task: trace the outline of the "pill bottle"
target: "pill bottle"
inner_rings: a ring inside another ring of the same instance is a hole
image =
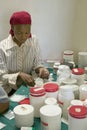
[[[41,130],[61,130],[61,115],[62,111],[60,107],[56,105],[45,105],[40,108],[40,112],[41,126]]]
[[[87,128],[87,107],[79,105],[76,106],[76,105],[72,106],[71,106],[68,111],[68,122],[69,124],[68,129],[71,130],[86,130]]]
[[[34,108],[34,117],[39,117],[40,115],[40,111],[39,113],[40,107],[44,105],[44,101],[46,97],[46,93],[44,88],[40,87],[33,87],[31,88],[30,89],[30,103]]]

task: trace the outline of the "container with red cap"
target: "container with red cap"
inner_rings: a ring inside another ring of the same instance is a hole
[[[72,71],[71,77],[77,80],[77,84],[80,85],[81,85],[85,82],[84,81],[85,72],[83,68],[73,68]]]
[[[68,126],[69,130],[86,130],[87,128],[87,107],[79,105],[75,106],[77,105],[73,106],[71,106],[68,111],[68,118],[69,128]]]
[[[63,54],[63,59],[66,63],[67,62],[73,61],[73,57],[74,53],[72,50],[65,50]]]
[[[33,87],[31,88],[30,89],[30,103],[34,108],[34,117],[39,117],[40,115],[40,111],[39,113],[40,107],[42,107],[44,105],[44,101],[46,97],[46,93],[44,88],[40,87]]]
[[[53,97],[57,99],[58,95],[59,86],[57,82],[47,82],[49,83],[45,83],[43,86],[44,90],[45,88],[46,93],[46,97]]]

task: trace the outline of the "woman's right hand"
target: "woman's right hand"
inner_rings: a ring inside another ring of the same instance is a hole
[[[17,86],[19,86],[23,84],[24,83],[30,86],[34,86],[35,84],[34,80],[32,76],[23,72],[20,72],[17,79]]]

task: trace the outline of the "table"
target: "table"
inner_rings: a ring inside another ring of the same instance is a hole
[[[3,128],[1,129],[4,130],[21,130],[15,126],[15,120],[14,119],[10,120],[6,118],[2,115],[0,115],[0,122],[4,123],[5,124],[7,125]],[[16,94],[25,95],[29,96],[29,88],[24,86],[21,86],[16,92]],[[40,119],[41,118],[35,118],[34,121],[34,125],[32,126],[36,129],[34,130],[41,130]],[[12,110],[13,110],[14,107],[18,105],[18,104],[19,103],[10,101],[10,104],[9,109]],[[68,126],[62,122],[61,123],[61,130],[68,130]]]
[[[4,130],[21,130],[15,126],[15,120],[13,119],[10,120],[6,118],[2,115],[0,115],[0,122],[1,122],[7,125],[3,128],[1,129]],[[15,94],[26,95],[29,97],[29,88],[24,86],[21,86],[16,92]],[[40,118],[35,118],[34,121],[34,125],[32,126],[36,129],[34,130],[41,130]],[[18,104],[18,102],[14,102],[10,101],[10,103],[9,110],[13,110],[15,106],[19,105]],[[61,123],[61,130],[68,130],[68,126],[62,122]],[[52,68],[48,68],[49,72],[54,74],[53,75],[54,82],[55,81],[56,81],[57,76],[55,76],[57,75],[53,73],[53,68],[52,70]]]

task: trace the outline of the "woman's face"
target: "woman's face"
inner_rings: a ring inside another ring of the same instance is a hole
[[[14,38],[13,39],[19,46],[26,41],[29,37],[31,30],[31,25],[27,24],[22,24],[18,25],[13,25],[12,27],[14,34]]]

